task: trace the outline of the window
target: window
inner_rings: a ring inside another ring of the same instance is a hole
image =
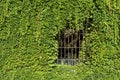
[[[81,42],[82,44],[83,36],[83,31],[81,30],[78,31],[74,29],[64,29],[59,33],[58,37],[58,41],[59,45],[58,49],[59,51],[57,63],[59,64],[63,64],[61,63],[66,64],[74,65],[78,63],[79,59],[79,52],[81,51],[82,47]]]
[[[82,30],[78,30],[70,28],[69,29],[69,25],[68,23],[68,27],[67,27],[62,30],[61,31],[57,36],[58,44],[59,42],[58,51],[59,51],[58,56],[57,63],[60,64],[65,64],[74,65],[78,63],[82,59],[83,62],[87,60],[90,56],[90,55],[89,51],[90,52],[87,44],[88,44],[87,38],[88,34],[86,33],[90,33],[90,30],[87,29],[90,28],[92,25],[91,24],[93,20],[92,18],[87,18],[83,23],[83,25],[84,29]],[[83,54],[82,57],[80,52],[84,52],[84,56]],[[85,44],[84,47],[82,44],[84,40]]]

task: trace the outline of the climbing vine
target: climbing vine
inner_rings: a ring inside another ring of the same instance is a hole
[[[0,3],[0,70],[0,80],[15,79],[21,80],[24,79],[29,80],[33,79],[49,80],[53,79],[57,80],[61,79],[70,80],[75,80],[79,79],[84,80],[91,80],[91,79],[95,80],[99,79],[108,80],[110,79],[115,80],[120,80],[120,71],[119,73],[120,67],[119,63],[120,61],[120,22],[120,0],[1,0]],[[86,36],[87,38],[89,49],[90,61],[88,60],[85,64],[80,62],[77,66],[56,65],[55,61],[58,55],[58,43],[55,37],[61,30],[65,28],[66,22],[69,21],[71,27],[75,28],[76,30],[83,29],[84,21],[89,18],[92,18],[93,20],[88,30],[91,32]]]

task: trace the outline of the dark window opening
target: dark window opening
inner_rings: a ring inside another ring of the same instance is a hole
[[[57,63],[60,64],[64,63],[62,64],[68,64],[73,65],[77,64],[77,63],[79,59],[79,51],[80,51],[82,46],[81,45],[83,38],[83,31],[81,30],[78,31],[74,29],[65,29],[63,30],[59,33],[58,38],[59,48],[58,49],[59,51]]]
[[[58,44],[59,45],[58,48],[59,53],[58,54],[57,64],[65,64],[74,65],[78,63],[80,61],[82,61],[79,59],[85,59],[84,56],[86,57],[86,59],[90,56],[89,53],[87,44],[87,40],[86,35],[88,35],[87,33],[91,32],[87,29],[89,28],[93,25],[91,25],[92,21],[92,18],[87,18],[83,23],[83,28],[84,26],[83,30],[77,30],[69,27],[71,26],[68,24],[67,27],[62,30],[61,31],[57,36]],[[79,56],[81,51],[85,52],[85,55],[83,55],[81,56],[83,57]],[[82,42],[85,41],[85,44],[83,47]],[[86,51],[84,51],[84,47],[86,48]],[[86,60],[81,60],[84,62]],[[85,40],[84,38],[85,36]]]

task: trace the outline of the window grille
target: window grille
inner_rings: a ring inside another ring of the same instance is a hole
[[[74,29],[64,29],[63,32],[62,30],[60,34],[59,32],[58,39],[59,46],[58,49],[59,51],[57,63],[59,64],[63,64],[61,63],[66,64],[74,65],[78,63],[79,59],[79,52],[82,51],[82,46],[83,34],[83,30],[80,30],[78,31]]]
[[[74,65],[78,63],[79,61],[83,61],[84,63],[84,60],[82,59],[86,59],[83,57],[89,56],[89,53],[87,43],[88,45],[87,40],[87,36],[86,38],[87,32],[87,28],[91,26],[91,22],[92,20],[93,19],[89,18],[84,22],[84,29],[82,30],[78,30],[70,28],[66,28],[61,31],[58,35],[58,37],[57,35],[59,45],[58,48],[59,53],[58,55],[57,64],[65,64]],[[81,56],[81,53],[79,52],[85,53],[86,54]],[[85,45],[82,45],[83,40],[85,43]],[[86,50],[84,49],[85,47],[86,49]]]

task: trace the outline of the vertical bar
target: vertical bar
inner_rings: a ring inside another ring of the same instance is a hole
[[[66,39],[65,41],[66,37],[66,34],[65,36],[66,30],[63,34],[64,34],[63,38],[64,36],[64,42],[63,40],[64,44],[63,48],[64,50],[64,55],[63,53],[64,57],[64,63],[67,63],[65,62],[66,56]]]
[[[57,64],[59,64],[61,51],[60,47],[61,45],[60,35],[59,32],[57,37],[59,38],[57,38],[58,42],[58,52],[59,50],[58,55]]]
[[[72,42],[71,53],[72,54],[71,57],[72,65],[74,65],[73,59],[74,55],[72,55],[76,53],[73,52],[74,48],[74,42]],[[74,39],[73,36],[75,35],[72,35],[71,37],[71,41],[75,40]],[[72,33],[74,34],[74,30],[72,28]]]
[[[85,42],[84,45],[80,46],[82,47],[82,62],[84,62],[83,58],[84,60],[84,52]],[[85,32],[84,29],[82,30],[83,32],[82,36],[83,34],[83,41],[86,41],[84,40],[85,36]]]
[[[80,35],[81,41],[80,40],[81,45],[80,47],[81,53],[81,62],[83,62],[84,52],[84,44],[82,44],[82,41],[84,43],[84,30],[82,30],[80,34],[81,36]]]
[[[69,59],[70,55],[69,51],[70,53],[70,42],[69,37],[70,39],[70,33],[67,35],[69,35],[68,38],[68,47],[67,45],[68,49],[67,55],[68,57],[67,56],[68,63],[69,65]],[[70,32],[70,29],[69,30]]]
[[[79,50],[79,46],[78,35],[78,31],[76,31],[75,38],[76,39],[77,39],[75,48],[75,52],[74,63],[75,64],[78,62],[76,60],[79,58],[77,57]]]
[[[60,47],[60,55],[59,53],[60,57],[60,63],[62,63],[62,49],[63,43],[62,42],[61,33],[59,33],[59,38],[60,44],[59,49]]]
[[[76,41],[78,39],[78,35],[76,30],[75,29],[75,33],[74,40],[75,38],[75,44],[76,44],[74,48],[75,51],[74,52],[75,56],[74,54],[74,64],[75,66],[76,62],[78,51],[77,53],[78,49],[78,41]]]

